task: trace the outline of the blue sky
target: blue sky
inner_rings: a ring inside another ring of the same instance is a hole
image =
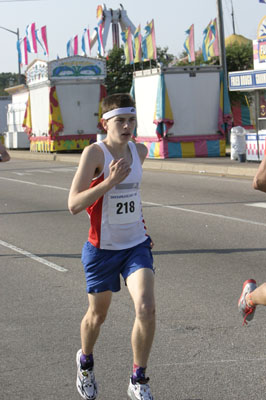
[[[0,0],[0,26],[13,30],[19,28],[21,37],[25,36],[25,26],[35,21],[37,29],[46,24],[47,28],[48,42],[50,55],[49,60],[55,59],[58,54],[60,58],[66,57],[66,43],[72,36],[79,34],[80,39],[85,27],[89,26],[91,33],[96,25],[96,12],[97,6],[104,3],[92,0],[54,0],[24,1]],[[209,21],[217,16],[217,9],[216,0],[166,0],[162,1],[146,0],[120,0],[135,27],[141,23],[142,31],[146,23],[154,19],[157,46],[168,47],[168,52],[178,57],[183,50],[183,45],[185,38],[185,32],[193,22],[195,27],[195,45],[197,50],[201,46],[203,29],[208,25]],[[231,12],[233,3],[235,18],[236,33],[241,34],[251,39],[255,39],[258,25],[260,21],[266,14],[266,4],[262,4],[257,0],[222,0],[224,15],[224,25],[226,37],[233,33]],[[1,50],[0,63],[0,72],[17,72],[18,68],[17,63],[16,36],[0,28],[0,46]],[[105,4],[107,8],[118,9],[120,2],[112,0],[106,0]],[[111,31],[106,48],[111,48]],[[92,51],[92,56],[96,56],[96,44]],[[37,56],[29,55],[30,63]]]

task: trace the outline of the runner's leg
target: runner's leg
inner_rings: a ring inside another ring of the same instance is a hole
[[[134,364],[146,368],[154,336],[155,328],[155,310],[154,287],[154,273],[151,269],[145,268],[141,268],[130,275],[127,279],[127,286],[134,303],[136,315],[131,338],[133,354],[133,360]]]
[[[251,300],[254,305],[262,305],[266,306],[266,283],[264,283],[258,287],[248,295],[246,297],[246,301],[248,305],[253,305],[248,301]]]
[[[105,320],[111,302],[112,294],[111,290],[106,292],[96,293],[89,293],[88,295],[89,305],[88,310],[83,319],[81,323],[81,338],[82,352],[87,355],[92,354],[94,345],[95,344],[99,334],[101,325]]]

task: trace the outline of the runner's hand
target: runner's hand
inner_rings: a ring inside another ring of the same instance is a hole
[[[109,172],[109,177],[112,182],[112,183],[117,184],[121,182],[128,176],[131,171],[130,164],[129,166],[128,162],[123,159],[118,159],[120,160],[112,160],[110,164],[109,163],[109,168],[110,174]]]

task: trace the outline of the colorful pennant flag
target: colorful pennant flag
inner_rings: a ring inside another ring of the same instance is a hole
[[[28,65],[28,58],[27,41],[27,37],[24,37],[24,38],[17,41],[17,48],[19,61],[20,65]]]
[[[22,55],[21,46],[22,40],[18,40],[17,42],[17,46],[18,56],[19,64],[22,65]]]
[[[76,37],[70,39],[67,43],[67,56],[70,57],[78,54],[78,35],[74,36]]]
[[[194,62],[195,60],[194,40],[194,24],[192,24],[188,30],[184,32],[187,34],[187,37],[184,43],[184,48],[188,55],[188,58],[189,62]]]
[[[102,6],[98,6],[97,9],[97,20],[98,27],[95,27],[96,33],[97,31],[98,47],[98,53],[100,56],[104,56],[105,55],[105,51],[103,43],[103,38],[104,20],[103,10]]]
[[[35,33],[36,33],[36,38],[37,42],[41,47],[44,55],[49,55],[48,46],[47,35],[46,26],[44,26],[40,28],[42,29],[37,29]]]
[[[97,34],[98,48],[98,55],[105,57],[104,56],[105,53],[103,43],[102,32],[100,31],[98,27],[96,27],[94,28]]]
[[[78,36],[77,34],[74,38],[74,55],[78,55]]]
[[[125,31],[121,32],[121,36],[124,43],[125,65],[126,64],[131,64],[134,62],[133,51],[132,39],[131,30],[129,26]]]
[[[28,52],[31,53],[37,53],[37,47],[36,32],[35,23],[31,23],[33,24],[27,25],[26,30],[27,43],[28,47]]]
[[[91,54],[91,45],[90,36],[90,32],[88,28],[85,28],[83,32],[82,39],[81,47],[83,52],[83,55],[86,56],[89,54]]]
[[[134,34],[134,40],[133,44],[134,48],[134,63],[136,63],[141,62],[142,58],[142,52],[141,41],[142,43],[141,29],[140,25],[139,25]]]
[[[204,29],[203,34],[204,35],[203,39],[202,50],[203,58],[206,62],[207,61],[212,57],[210,57],[208,49],[209,49],[210,37],[209,33],[210,31],[210,27],[212,23],[212,21],[210,21],[210,22],[206,28]]]
[[[142,40],[142,47],[143,59],[151,60],[152,59],[157,59],[156,43],[155,39],[154,20],[153,20],[145,26],[145,34]]]
[[[212,22],[210,27],[210,31],[212,36],[210,40],[209,47],[209,53],[211,57],[218,56],[219,56],[219,43],[218,32],[217,19],[215,18]]]
[[[217,24],[217,20],[215,17],[215,19],[210,21],[210,22],[203,32],[204,35],[202,47],[202,52],[204,60],[207,61],[211,59],[211,57],[218,56],[219,54],[218,32]]]

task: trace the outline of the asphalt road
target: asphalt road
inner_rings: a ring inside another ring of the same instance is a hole
[[[266,378],[266,361],[265,338],[266,309],[258,307],[254,320],[246,327],[242,327],[242,321],[237,309],[237,303],[244,280],[253,277],[260,283],[265,281],[266,196],[251,189],[251,179],[239,179],[201,175],[180,174],[168,172],[144,171],[142,191],[144,215],[148,229],[155,243],[154,256],[156,271],[157,331],[147,372],[151,379],[151,385],[155,400],[231,400],[238,399],[265,400]],[[51,399],[79,400],[75,386],[76,372],[75,355],[80,345],[79,324],[87,306],[87,298],[80,256],[82,246],[87,237],[89,221],[85,213],[73,216],[67,210],[68,190],[77,166],[65,163],[13,160],[0,166],[0,283],[1,299],[0,340],[1,354],[0,377],[1,399],[53,400]],[[121,292],[114,295],[110,311],[95,349],[95,371],[99,387],[99,400],[125,399],[131,366],[130,334],[134,316],[131,300],[123,284]]]

